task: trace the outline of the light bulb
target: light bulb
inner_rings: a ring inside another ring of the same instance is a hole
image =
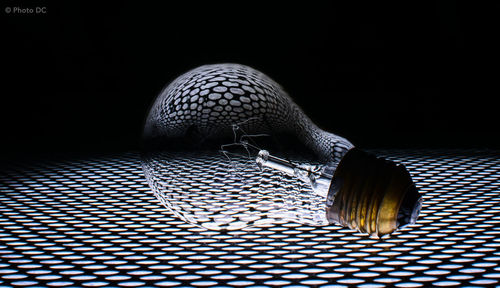
[[[142,159],[144,173],[156,197],[178,217],[192,224],[212,230],[232,230],[250,226],[293,221],[309,225],[322,225],[339,224],[378,237],[392,232],[398,228],[416,222],[422,201],[405,167],[379,158],[355,148],[348,140],[318,128],[291,99],[281,86],[264,74],[247,66],[235,64],[202,65],[180,76],[163,89],[155,101],[148,115],[144,131],[145,148]]]

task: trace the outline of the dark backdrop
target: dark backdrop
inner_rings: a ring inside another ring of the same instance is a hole
[[[1,93],[2,157],[39,153],[120,151],[138,149],[143,121],[151,103],[164,85],[181,73],[202,64],[222,62],[238,62],[257,68],[281,83],[296,101],[319,126],[349,139],[356,145],[364,147],[399,148],[500,148],[498,130],[499,63],[498,59],[499,11],[495,3],[487,5],[447,1],[408,4],[380,3],[347,5],[331,1],[283,1],[270,5],[268,1],[213,1],[172,3],[168,2],[127,1],[108,4],[87,1],[35,2],[5,0],[1,9],[2,29]],[[46,14],[7,13],[5,8],[45,6]]]

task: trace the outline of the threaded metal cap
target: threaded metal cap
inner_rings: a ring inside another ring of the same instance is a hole
[[[408,171],[404,165],[380,158],[356,148],[353,148],[347,152],[340,162],[335,172],[329,190],[327,200],[327,217],[330,223],[336,223],[376,237],[381,237],[409,224],[414,224],[421,209],[422,199],[415,186]]]

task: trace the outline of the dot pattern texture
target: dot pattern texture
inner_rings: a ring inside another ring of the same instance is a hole
[[[242,155],[232,155],[230,161],[218,152],[196,151],[194,152],[158,152],[142,157],[143,169],[150,186],[158,199],[178,217],[192,224],[213,230],[235,230],[250,226],[284,222],[293,222],[311,225],[328,225],[326,214],[325,196],[316,194],[312,189],[309,183],[298,180],[295,176],[288,175],[273,169],[259,169],[253,158],[249,158]]]
[[[195,129],[202,138],[215,138],[225,136],[231,136],[233,132],[232,128],[234,124],[241,125],[247,133],[286,132],[294,135],[325,161],[338,161],[353,145],[346,139],[319,129],[301,110],[286,93],[281,86],[264,74],[250,67],[238,64],[216,64],[202,66],[192,70],[178,77],[161,92],[152,107],[147,120],[144,134],[146,138],[166,138],[183,137],[191,129]]]
[[[210,231],[188,224],[176,218],[157,201],[143,176],[138,153],[129,153],[82,159],[56,159],[27,163],[19,162],[2,166],[0,176],[0,287],[271,287],[493,287],[500,284],[500,152],[489,151],[405,150],[380,151],[370,151],[406,165],[425,200],[420,217],[415,225],[394,233],[387,239],[373,239],[339,226],[317,227],[292,223],[270,224],[265,227],[249,228],[226,232]]]

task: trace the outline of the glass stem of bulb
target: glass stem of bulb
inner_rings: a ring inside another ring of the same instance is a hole
[[[326,197],[333,177],[333,174],[328,173],[325,168],[319,165],[297,164],[285,159],[280,158],[272,155],[266,150],[260,150],[256,158],[256,162],[260,169],[265,167],[280,171],[288,175],[293,176],[304,182],[308,183],[318,195]]]

